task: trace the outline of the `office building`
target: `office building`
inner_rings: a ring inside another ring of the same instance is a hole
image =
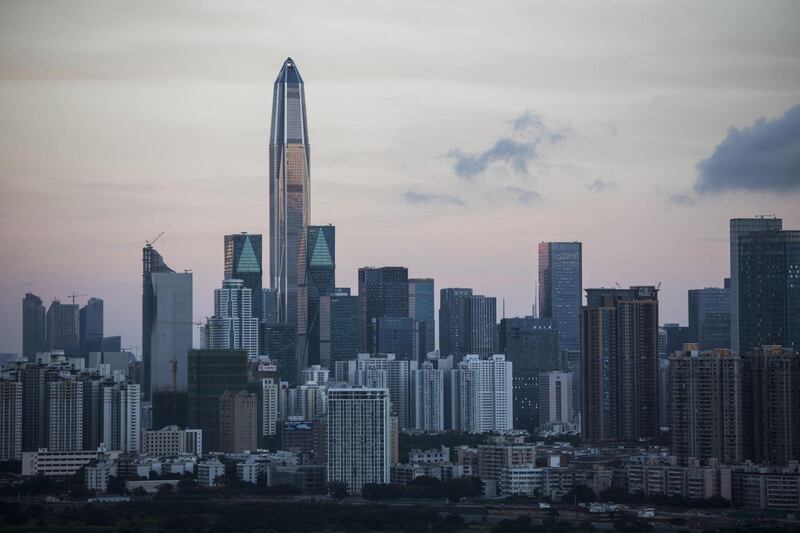
[[[686,344],[683,350],[672,355],[669,360],[670,414],[670,426],[671,454],[677,457],[679,464],[688,465],[693,458],[703,461],[712,460],[729,465],[743,462],[742,401],[742,360],[727,349],[718,349],[711,351],[699,351],[699,344]]]
[[[36,353],[46,351],[47,347],[46,342],[46,314],[42,299],[31,293],[27,293],[23,299],[23,349],[22,353],[23,357],[29,361],[34,361]]]
[[[101,347],[100,351],[105,352],[122,352],[121,336],[111,336],[107,337],[103,337],[101,343]]]
[[[250,288],[245,287],[243,280],[237,279],[225,279],[222,283],[222,288],[214,290],[214,316],[208,320],[208,349],[217,350],[245,350],[251,358],[259,355],[259,320],[253,315],[253,303],[252,292]]]
[[[153,391],[186,391],[187,352],[192,346],[192,273],[177,273],[168,267],[159,253],[148,243],[143,249],[142,339],[143,381],[142,393],[143,401],[151,401]]]
[[[268,323],[279,322],[278,315],[279,312],[278,307],[278,294],[276,289],[264,288],[262,290],[261,312],[263,317],[261,322]]]
[[[389,484],[390,450],[390,431],[389,390],[380,388],[333,388],[328,390],[327,443],[327,482],[343,482],[350,493],[359,494],[364,484],[370,483]]]
[[[539,294],[539,317],[552,319],[558,335],[558,350],[580,350],[580,310],[582,302],[582,244],[578,242],[540,242],[539,249],[538,290]]]
[[[293,60],[287,57],[274,84],[272,119],[270,132],[269,163],[270,181],[269,185],[270,203],[269,213],[270,243],[270,287],[278,292],[278,320],[282,322],[295,322],[297,313],[298,260],[301,240],[305,233],[310,220],[310,148],[306,116],[306,104],[303,80]]]
[[[262,264],[262,236],[258,234],[250,234],[244,232],[237,234],[224,235],[224,280],[241,280],[244,289],[250,289],[251,297],[251,306],[252,316],[259,322],[263,320],[262,303],[263,303],[262,286],[263,269]]]
[[[177,426],[167,426],[157,430],[147,430],[142,432],[142,454],[149,455],[155,457],[166,457],[183,455],[187,454],[199,456],[203,456],[202,431],[198,429],[182,429]]]
[[[552,427],[558,425],[565,427],[572,423],[572,374],[556,371],[542,373],[539,378],[539,400],[538,405],[539,415],[539,428]]]
[[[227,453],[240,453],[257,450],[259,433],[258,422],[258,403],[256,394],[244,392],[226,391],[219,400],[219,451]]]
[[[473,294],[472,289],[456,288],[445,288],[440,291],[439,330],[439,338],[440,354],[444,357],[452,355],[459,360],[468,353],[486,356],[494,353],[497,333],[496,320],[496,298]]]
[[[659,382],[658,377],[658,311],[657,288],[650,286],[636,286],[629,289],[586,289],[587,305],[581,309],[582,433],[584,440],[591,442],[610,440],[636,440],[655,437],[659,433],[658,414]]]
[[[702,351],[720,348],[730,348],[730,334],[731,330],[730,321],[731,305],[729,288],[708,287],[703,289],[688,290],[689,329],[688,342],[699,344]]]
[[[22,382],[7,379],[0,379],[0,461],[15,461],[21,459],[23,428],[22,424],[23,410]]]
[[[296,318],[297,330],[297,346],[298,368],[304,368],[310,365],[320,364],[320,297],[333,294],[335,290],[335,227],[331,225],[325,226],[309,226],[301,239],[298,258],[298,278],[297,299],[298,313]]]
[[[375,318],[388,317],[400,318],[409,316],[408,281],[408,270],[404,267],[363,267],[358,270],[359,294],[359,322],[361,338],[360,345],[362,352],[377,353],[374,345],[375,335],[373,330]]]
[[[111,386],[102,387],[103,401],[102,407],[103,423],[103,442],[108,450],[124,452],[138,452],[140,448],[141,419],[140,388],[139,384],[118,383]]]
[[[415,320],[416,328],[417,350],[419,354],[419,361],[423,361],[428,352],[435,351],[435,340],[434,289],[434,280],[430,278],[413,278],[408,280],[409,316]]]
[[[359,351],[359,297],[345,294],[338,287],[333,295],[321,296],[319,302],[319,343],[320,365],[330,369],[335,368],[336,362],[355,359]]]
[[[372,343],[375,353],[388,353],[395,354],[398,359],[408,359],[419,360],[414,332],[415,322],[414,318],[404,317],[380,317],[378,318],[373,318],[371,330],[374,336]]]
[[[800,349],[800,285],[797,281],[800,274],[800,230],[781,230],[782,219],[759,218],[755,219],[731,219],[731,295],[732,345],[734,352],[741,353],[767,345],[779,345],[789,348]]]
[[[732,503],[734,507],[764,510],[767,511],[796,513],[800,506],[800,470],[796,462],[788,466],[765,466],[750,464],[738,466],[732,469],[731,480]]]
[[[541,373],[559,369],[558,334],[551,319],[529,317],[504,318],[500,321],[499,334],[499,349],[514,366],[513,386],[514,406],[514,428],[534,431],[539,425],[539,378]],[[565,350],[563,354],[570,353]]]
[[[219,451],[219,400],[226,391],[241,391],[247,388],[247,353],[241,350],[190,350],[188,358],[188,405],[187,409],[188,427],[197,428],[203,431],[204,448],[208,451]]]
[[[80,356],[87,357],[90,352],[98,352],[102,350],[104,310],[104,301],[99,298],[93,297],[88,300],[86,305],[80,308],[79,315],[79,336]]]
[[[743,355],[743,397],[744,439],[745,458],[759,464],[772,465],[787,465],[790,461],[800,461],[800,355],[797,350],[775,346],[765,346],[752,350]]]
[[[47,345],[49,351],[59,350],[63,351],[65,356],[72,357],[80,355],[80,337],[79,304],[61,304],[59,300],[54,300],[49,307],[46,315]]]
[[[280,322],[268,323],[264,322],[261,327],[262,332],[261,339],[261,352],[277,365],[281,380],[286,381],[290,384],[294,384],[298,382],[299,369],[297,365],[296,348],[296,325],[292,323]]]
[[[413,425],[415,429],[428,432],[439,432],[444,431],[444,371],[434,368],[431,362],[427,361],[422,363],[420,368],[411,371],[411,406],[413,417]]]

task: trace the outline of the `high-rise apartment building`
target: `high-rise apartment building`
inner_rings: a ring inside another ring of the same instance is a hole
[[[23,299],[23,348],[22,355],[29,361],[34,361],[36,353],[46,351],[47,347],[46,340],[46,314],[42,299],[31,293],[27,293]]]
[[[186,391],[187,352],[192,346],[192,273],[177,273],[168,267],[161,256],[149,243],[143,249],[142,339],[142,358],[144,365],[142,394],[144,402],[152,400],[152,391]]]
[[[237,392],[231,391],[226,391],[219,400],[219,451],[227,453],[242,453],[246,451],[255,451],[258,447],[258,404],[256,395],[242,391]]]
[[[79,335],[80,355],[87,357],[90,352],[97,352],[102,351],[104,306],[103,300],[99,298],[93,297],[88,300],[86,305],[79,309]]]
[[[251,358],[259,355],[259,320],[253,314],[252,307],[253,303],[252,290],[244,285],[243,281],[239,279],[225,279],[222,283],[222,288],[214,290],[214,316],[208,320],[208,349],[217,350],[245,350]]]
[[[671,453],[676,456],[681,465],[688,465],[691,459],[707,460],[711,459],[730,465],[743,461],[742,435],[742,362],[740,357],[725,348],[701,352],[699,344],[685,344],[683,351],[674,353],[669,359],[670,422]]]
[[[59,300],[54,300],[48,308],[46,319],[47,328],[47,342],[48,350],[62,350],[66,356],[76,356],[80,355],[80,335],[79,304],[61,304]]]
[[[280,71],[274,85],[271,129],[270,130],[269,161],[270,181],[269,187],[270,201],[269,217],[270,221],[270,287],[278,291],[279,322],[294,322],[297,315],[298,257],[300,250],[300,242],[310,221],[310,148],[306,115],[306,103],[303,80],[293,60],[287,57]]]
[[[791,461],[800,461],[800,353],[795,349],[772,346],[764,346],[750,351],[743,355],[743,405],[745,458],[757,463],[772,465],[786,465]]]
[[[495,352],[497,331],[496,318],[496,298],[473,294],[472,289],[456,288],[445,288],[440,291],[439,331],[440,347],[440,354],[444,357],[452,355],[458,360],[468,353],[489,356]]]
[[[753,219],[734,219],[730,220],[731,266],[731,341],[733,352],[742,353],[767,345],[779,345],[800,350],[800,246],[800,230],[782,230],[782,219],[757,218]]]
[[[731,328],[730,319],[731,311],[730,288],[707,287],[703,289],[692,289],[688,291],[689,329],[688,343],[698,343],[702,351],[720,348],[730,348],[730,336]]]
[[[47,405],[47,448],[51,451],[71,451],[82,450],[83,444],[83,382],[70,377],[47,383],[46,391]]]
[[[370,483],[389,484],[390,450],[390,425],[389,392],[386,388],[333,388],[328,390],[327,439],[327,482],[341,482],[347,485],[348,491],[355,494],[360,493],[363,485]]]
[[[140,438],[141,432],[141,421],[140,388],[139,384],[123,383],[118,383],[111,386],[102,387],[103,399],[102,413],[103,417],[103,442],[108,450],[118,451],[126,453],[139,451],[141,446]]]
[[[219,400],[226,391],[238,391],[245,390],[247,386],[247,352],[240,350],[190,350],[188,358],[188,427],[203,429],[204,448],[209,451],[219,451]]]
[[[362,352],[377,353],[374,344],[373,319],[384,317],[400,318],[409,316],[408,279],[408,270],[404,267],[363,267],[358,270],[359,294],[359,323],[361,334],[360,344]]]
[[[558,344],[558,334],[552,319],[528,317],[502,318],[499,329],[499,349],[514,366],[513,386],[514,406],[514,428],[534,431],[539,425],[539,380],[541,373],[559,369]]]
[[[340,292],[338,288],[336,293],[328,296],[321,296],[319,303],[319,341],[320,365],[330,369],[334,369],[337,361],[354,360],[359,352],[359,341],[360,337],[359,324],[359,297]]]
[[[584,439],[591,442],[607,440],[634,440],[656,437],[659,431],[658,416],[658,309],[657,288],[650,286],[636,286],[629,289],[586,289],[587,305],[581,309],[582,434]]]
[[[22,383],[9,379],[0,379],[0,461],[15,461],[21,459],[23,430],[22,426],[23,412]]]
[[[259,322],[264,320],[262,308],[263,301],[262,288],[263,267],[262,258],[262,236],[258,234],[249,234],[244,232],[237,234],[224,235],[224,280],[241,280],[244,288],[250,289],[252,301],[252,316]]]
[[[578,242],[540,242],[539,247],[539,270],[538,274],[539,308],[539,317],[552,319],[559,336],[558,342],[559,350],[580,350],[580,310],[582,302],[582,244]]]
[[[468,354],[450,374],[453,413],[452,417],[454,429],[473,433],[504,432],[513,430],[513,410],[512,363],[506,360],[504,355],[498,353],[488,357],[482,357],[476,354]]]
[[[572,423],[572,395],[573,377],[571,373],[556,371],[542,373],[539,378],[539,385],[538,389],[539,395],[539,427],[549,427],[555,425],[566,425]]]
[[[409,316],[416,321],[416,337],[418,344],[417,350],[420,355],[421,362],[427,354],[435,350],[435,326],[434,303],[434,280],[430,278],[413,278],[408,280]]]
[[[298,314],[296,319],[297,329],[297,346],[298,368],[304,368],[310,365],[320,364],[320,297],[335,293],[335,227],[331,225],[325,226],[308,226],[306,233],[302,236],[298,256],[298,277],[297,302]]]
[[[265,378],[261,380],[261,414],[260,418],[261,422],[261,436],[266,437],[275,435],[277,430],[277,424],[279,413],[279,385],[274,378]]]
[[[444,431],[444,371],[434,368],[431,362],[427,361],[422,363],[420,368],[411,371],[411,405],[413,417],[413,424],[415,429],[428,432],[439,432]]]

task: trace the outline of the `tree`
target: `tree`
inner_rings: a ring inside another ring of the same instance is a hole
[[[349,493],[347,484],[343,482],[337,481],[333,481],[328,484],[328,493],[335,499],[340,501],[347,497]]]
[[[596,501],[596,496],[594,492],[591,488],[583,486],[576,486],[562,496],[561,501],[567,503],[590,503]]]
[[[116,494],[124,494],[126,491],[125,480],[119,477],[115,476],[110,476],[108,484],[108,492]]]
[[[173,492],[173,488],[172,484],[168,483],[163,483],[165,484],[161,484],[157,487],[157,491],[159,495],[163,495],[172,493]]]

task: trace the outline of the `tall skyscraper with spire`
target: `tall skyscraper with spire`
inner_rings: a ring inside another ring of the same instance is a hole
[[[279,320],[283,322],[296,322],[297,313],[298,257],[301,238],[305,236],[310,219],[310,149],[307,127],[304,82],[293,60],[287,57],[274,84],[272,120],[270,138],[270,284],[278,293]]]

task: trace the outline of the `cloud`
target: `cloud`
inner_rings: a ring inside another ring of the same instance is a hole
[[[713,194],[730,191],[772,192],[776,193],[800,191],[800,104],[786,111],[783,116],[770,120],[761,117],[751,127],[740,129],[732,127],[725,138],[715,149],[711,156],[700,161],[696,166],[698,175],[694,188],[698,194]]]
[[[509,186],[502,189],[501,191],[512,198],[517,202],[524,205],[532,205],[541,201],[543,198],[539,193],[529,190],[514,186]]]
[[[678,191],[674,191],[665,194],[666,202],[669,204],[681,206],[693,206],[696,201],[689,193],[685,192]]]
[[[442,193],[421,193],[413,191],[406,191],[403,196],[406,202],[413,204],[444,204],[464,207],[467,204],[460,198],[455,196]]]
[[[529,111],[525,111],[518,117],[511,121],[512,131],[510,136],[504,136],[497,140],[492,147],[482,152],[470,154],[458,148],[453,149],[448,152],[447,157],[453,160],[453,170],[460,178],[471,179],[486,172],[490,166],[497,163],[508,165],[518,175],[525,176],[529,175],[529,164],[539,158],[539,148],[544,143],[555,144],[561,142],[571,134],[571,129],[564,127],[548,127],[540,116]]]
[[[596,179],[589,183],[585,184],[586,189],[590,192],[594,193],[599,194],[609,191],[617,187],[617,183],[616,182],[609,180]]]

